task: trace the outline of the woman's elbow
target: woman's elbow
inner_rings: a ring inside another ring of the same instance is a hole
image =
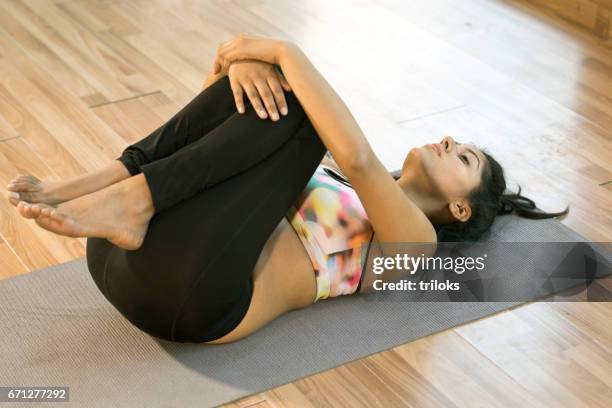
[[[367,169],[370,167],[373,156],[373,152],[372,152],[367,149],[362,149],[356,151],[352,153],[348,161],[351,171],[359,172]]]

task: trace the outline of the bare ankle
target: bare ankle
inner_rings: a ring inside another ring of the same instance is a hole
[[[132,195],[134,199],[129,201],[133,204],[133,209],[136,213],[145,215],[150,217],[155,213],[153,202],[152,195],[144,173],[140,173],[127,179],[128,183],[125,183],[126,193]]]
[[[129,171],[122,162],[118,160],[114,160],[108,167],[108,170],[114,180],[115,179],[117,180],[113,182],[121,181],[132,176]]]
[[[67,180],[62,180],[61,185],[55,187],[52,191],[68,191],[68,200],[97,191],[124,180],[130,177],[130,173],[120,161],[116,160],[102,168],[97,170],[76,176]]]

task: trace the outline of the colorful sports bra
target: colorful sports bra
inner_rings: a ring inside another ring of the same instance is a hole
[[[316,279],[317,293],[314,302],[331,297],[352,294],[358,291],[361,285],[363,267],[367,258],[367,251],[363,252],[362,244],[369,244],[373,238],[374,232],[366,214],[365,210],[353,188],[342,182],[336,170],[324,165],[319,165],[305,187],[287,213],[287,218],[303,243],[313,265]]]

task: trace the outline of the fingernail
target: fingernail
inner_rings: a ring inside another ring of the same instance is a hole
[[[10,192],[9,195],[12,198],[19,199],[19,193],[14,192]]]
[[[241,114],[244,113],[244,108],[242,107],[238,107],[239,114],[240,112]]]
[[[288,111],[286,107],[282,107],[281,109],[281,113],[284,115],[287,115]]]
[[[275,122],[276,121],[279,119],[279,115],[275,112],[273,113],[272,114],[272,118]]]
[[[266,118],[267,116],[266,112],[264,110],[260,110],[262,111],[259,111],[260,115],[262,118]]]

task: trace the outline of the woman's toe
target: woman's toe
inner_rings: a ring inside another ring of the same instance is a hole
[[[33,176],[29,175],[21,175],[16,177],[9,181],[9,186],[15,187],[28,188],[35,188],[40,187],[41,180]]]
[[[50,205],[41,202],[39,203],[26,203],[30,211],[30,215],[34,218],[44,216],[51,216],[56,208]]]
[[[16,207],[20,200],[20,196],[19,193],[13,192],[9,192],[7,195],[9,202]]]
[[[40,212],[41,208],[39,204],[35,203],[29,203],[28,206],[30,209],[30,217],[32,218],[36,218],[40,217]]]
[[[16,182],[18,183],[9,184],[7,187],[8,190],[13,191],[28,191],[32,192],[40,190],[41,187],[28,182]]]
[[[41,212],[42,209],[40,205],[36,204],[30,204],[30,213],[32,217],[32,218],[36,218],[40,216]]]
[[[37,193],[28,192],[22,191],[17,192],[9,192],[8,196],[10,201],[16,206],[19,201],[23,201],[30,204],[37,203],[41,200]]]
[[[27,218],[31,218],[29,204],[23,201],[20,201],[17,206],[17,208],[19,212],[23,217]]]
[[[66,219],[66,214],[62,213],[61,211],[54,207],[48,206],[48,211],[49,217],[58,221],[61,221]]]
[[[38,203],[36,204],[40,210],[39,216],[43,216],[50,217],[56,209],[56,208],[47,204],[43,203]]]
[[[18,176],[20,177],[15,177],[15,178],[9,181],[9,185],[16,185],[22,183],[26,181],[22,176]]]
[[[47,216],[47,214],[51,214],[51,212],[56,208],[44,203],[37,203],[35,204],[31,204],[33,214],[37,216],[35,217]]]
[[[29,186],[27,184],[20,182],[17,183],[9,184],[7,187],[8,190],[13,191],[19,191],[28,190],[29,188]]]

